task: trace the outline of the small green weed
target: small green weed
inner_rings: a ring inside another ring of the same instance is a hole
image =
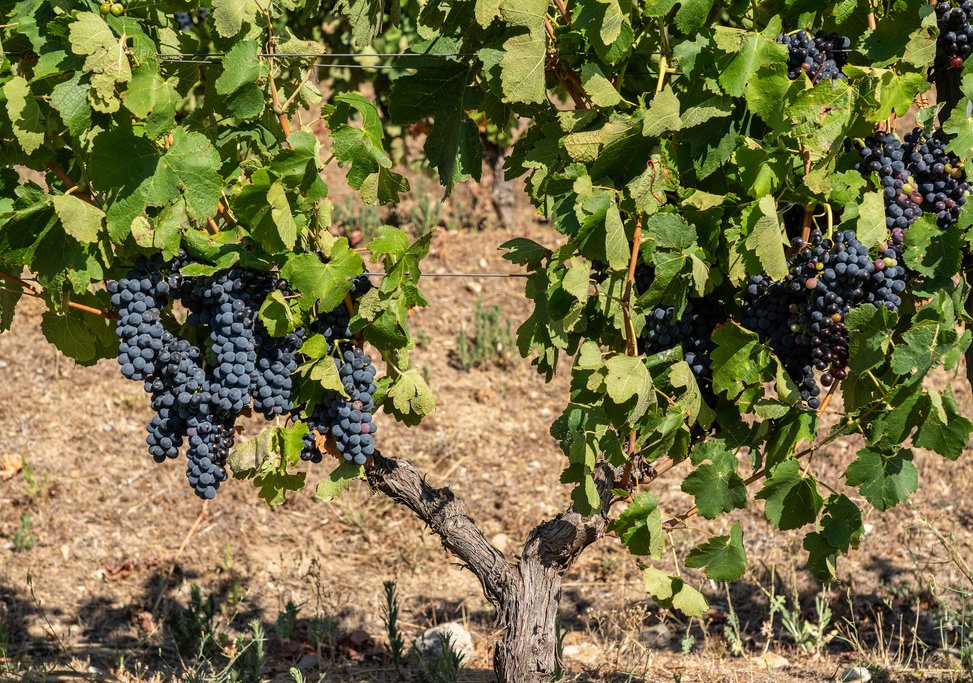
[[[36,535],[32,531],[32,524],[30,512],[25,511],[21,513],[20,527],[14,534],[11,540],[14,550],[18,552],[26,552],[33,548],[37,541]]]
[[[24,480],[26,494],[32,500],[37,500],[46,497],[49,491],[49,480],[46,472],[42,477],[38,477],[28,459],[25,456],[22,461],[22,468],[21,473]]]
[[[428,683],[457,683],[464,659],[464,655],[456,650],[453,644],[450,633],[440,634],[440,640],[442,647],[440,655],[429,663],[428,670]]]
[[[185,608],[176,606],[166,615],[165,624],[169,634],[178,652],[185,656],[204,650],[207,643],[213,646],[218,646],[214,625],[214,620],[217,610],[217,602],[211,594],[204,599],[200,587],[193,582],[189,602]]]
[[[475,305],[472,335],[468,332],[465,326],[461,328],[456,341],[457,345],[456,358],[460,367],[467,370],[484,364],[491,360],[505,361],[509,359],[511,351],[514,347],[514,336],[509,318],[503,316],[499,305],[487,308],[478,298]]]
[[[398,617],[399,613],[398,596],[395,581],[388,580],[383,583],[385,598],[385,610],[383,618],[388,638],[387,648],[399,680],[404,680],[403,668],[405,648],[405,640],[398,626]]]

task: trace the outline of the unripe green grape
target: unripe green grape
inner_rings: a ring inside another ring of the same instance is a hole
[[[125,10],[124,6],[117,2],[112,4],[110,10],[112,15],[117,17],[122,15]]]
[[[102,2],[100,6],[100,10],[102,14],[107,14],[111,12],[112,6],[112,2]]]

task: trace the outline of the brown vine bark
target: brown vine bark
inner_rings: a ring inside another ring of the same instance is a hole
[[[612,502],[611,490],[620,473],[606,464],[597,471],[596,482],[601,499],[601,510],[588,517],[571,508],[554,518],[541,523],[529,533],[519,559],[512,563],[487,540],[467,511],[463,502],[448,487],[436,488],[428,484],[422,474],[410,463],[376,453],[366,471],[369,486],[411,509],[440,539],[446,549],[462,561],[478,579],[488,600],[494,605],[503,635],[495,650],[494,665],[500,683],[548,683],[556,668],[556,623],[562,578],[586,548],[604,535],[608,510]]]

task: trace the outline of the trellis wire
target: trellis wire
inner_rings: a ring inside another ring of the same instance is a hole
[[[525,278],[530,277],[530,274],[524,273],[482,273],[457,272],[453,273],[420,273],[420,277],[445,277],[468,278]],[[365,272],[360,275],[372,277],[384,277],[387,273],[379,272]]]

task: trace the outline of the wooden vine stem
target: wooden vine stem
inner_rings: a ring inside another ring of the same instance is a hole
[[[560,56],[554,45],[556,38],[554,25],[549,18],[545,17],[545,29],[551,42],[550,53],[551,66],[572,99],[577,109],[590,109],[591,105],[585,97],[583,85],[580,79],[572,69],[561,62]]]

